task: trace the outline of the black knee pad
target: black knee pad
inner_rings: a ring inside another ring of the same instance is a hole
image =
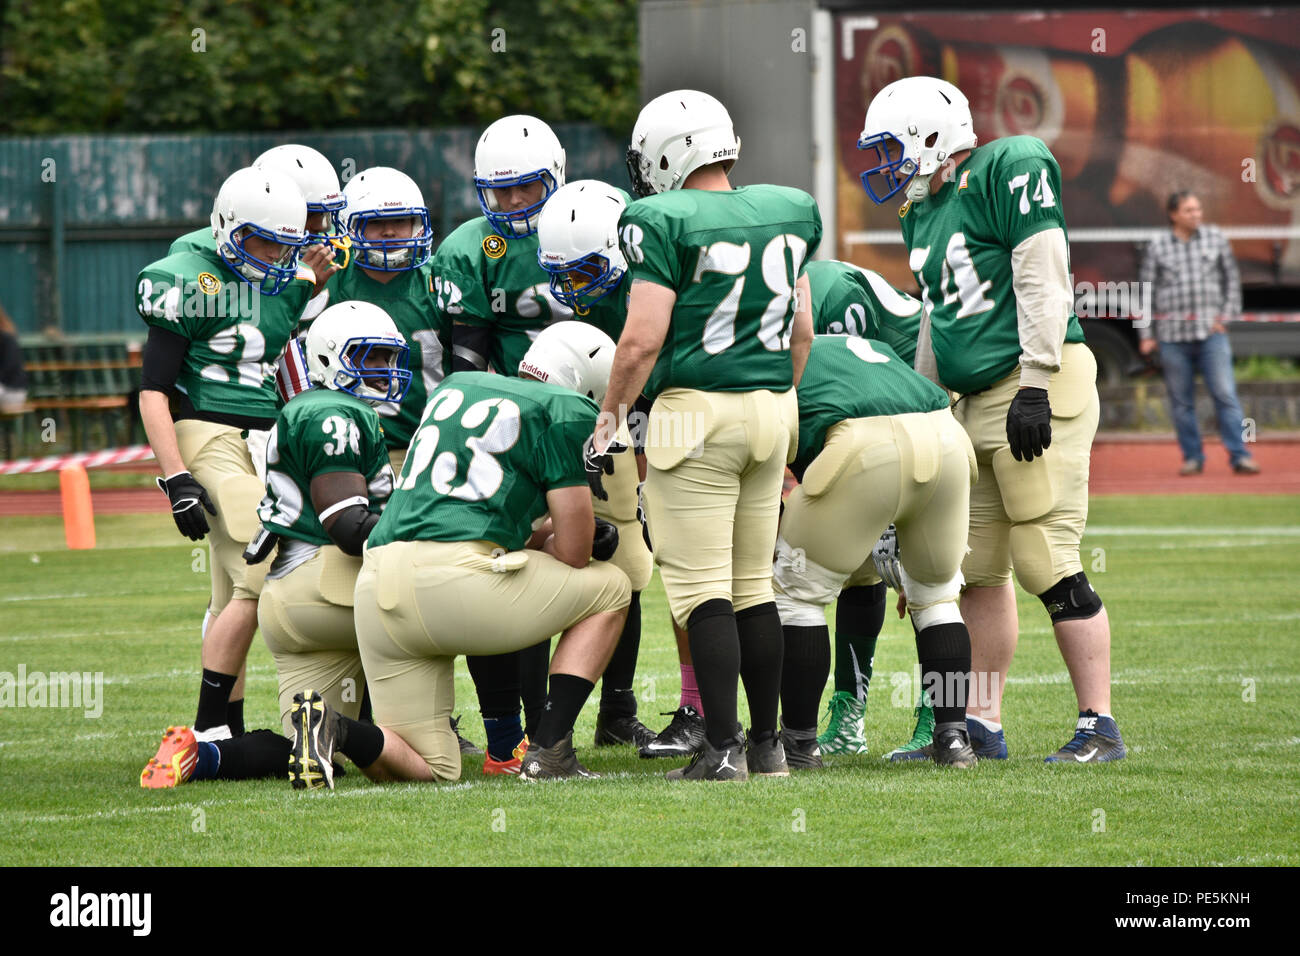
[[[1102,610],[1103,603],[1088,581],[1086,575],[1081,572],[1069,577],[1064,578],[1038,596],[1046,608],[1053,623],[1071,620],[1079,620],[1091,618]]]

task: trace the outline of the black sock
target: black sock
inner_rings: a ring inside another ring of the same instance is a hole
[[[843,589],[838,599],[835,614],[835,691],[854,694],[860,701],[865,702],[873,669],[874,654],[886,611],[887,586],[882,582],[875,585]]]
[[[520,693],[525,717],[525,733],[532,741],[532,735],[538,728],[547,697],[547,690],[550,660],[551,641],[548,639],[532,647],[526,648],[518,652]]]
[[[635,672],[641,637],[640,592],[632,592],[627,619],[612,657],[602,677],[599,712],[610,717],[635,717],[637,710],[634,688]]]
[[[785,626],[781,692],[781,708],[784,725],[790,728],[803,730],[817,726],[821,696],[830,672],[830,646],[829,629],[824,626]]]
[[[384,736],[381,728],[372,723],[365,723],[339,714],[339,731],[336,743],[336,749],[346,755],[358,768],[365,768],[379,758],[384,746]]]
[[[509,717],[520,714],[520,692],[518,651],[504,654],[487,656],[466,656],[466,662],[478,696],[481,715],[484,719]]]
[[[688,619],[687,630],[693,664],[705,714],[705,729],[708,740],[716,748],[721,748],[725,742],[739,735],[741,730],[737,717],[737,685],[741,669],[741,648],[736,619],[731,603],[722,599],[711,599],[696,607]]]
[[[784,636],[778,611],[773,601],[736,612],[736,621],[741,653],[740,672],[749,704],[752,730],[756,733],[776,732],[778,728],[778,713],[782,681],[782,664],[784,653]]]
[[[933,704],[935,723],[964,722],[969,691],[971,660],[969,633],[963,622],[930,625],[916,634],[916,642],[918,657],[922,674],[922,685],[928,692]]]
[[[552,747],[571,731],[578,715],[594,688],[595,684],[577,675],[563,674],[552,674],[550,678],[550,691],[543,706],[535,736],[530,735],[530,742],[542,748]]]
[[[242,736],[213,742],[220,754],[220,763],[216,775],[216,779],[237,780],[285,777],[288,771],[288,765],[292,744],[290,739],[269,730],[256,730]]]
[[[360,705],[357,720],[363,723],[374,723],[371,698],[368,689],[368,684],[363,684],[363,694]]]
[[[194,731],[201,731],[227,724],[227,711],[231,692],[237,680],[237,675],[220,673],[203,668],[198,707],[194,727]]]
[[[226,721],[233,737],[239,737],[245,733],[244,714],[244,701],[241,697],[239,701],[232,700],[228,702],[226,713]]]

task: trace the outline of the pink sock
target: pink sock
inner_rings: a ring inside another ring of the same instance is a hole
[[[703,715],[702,704],[696,680],[694,668],[692,665],[680,665],[682,687],[679,707],[691,706]]]

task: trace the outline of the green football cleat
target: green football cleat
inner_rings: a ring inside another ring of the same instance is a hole
[[[818,736],[817,741],[821,754],[866,754],[868,750],[864,735],[865,702],[858,700],[854,694],[836,691],[828,704],[829,724],[826,731]]]
[[[892,762],[898,762],[916,759],[930,759],[930,752],[927,748],[932,744],[935,724],[934,712],[926,697],[914,710],[916,724],[911,738],[908,743],[885,754],[883,758]]]

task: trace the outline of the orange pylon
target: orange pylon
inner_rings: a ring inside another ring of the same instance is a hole
[[[88,475],[84,466],[78,463],[63,466],[60,472],[60,485],[65,528],[65,538],[68,549],[93,549],[96,544],[92,503]]]

